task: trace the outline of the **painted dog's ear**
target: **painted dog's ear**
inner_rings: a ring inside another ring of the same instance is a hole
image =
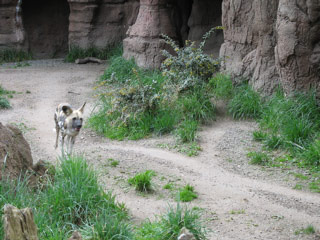
[[[80,111],[82,113],[83,113],[85,105],[86,105],[86,102],[82,103],[84,104],[77,110]]]
[[[68,115],[72,114],[73,110],[69,107],[71,106],[65,106],[67,105],[63,106],[62,105],[62,110],[66,116],[70,116]]]

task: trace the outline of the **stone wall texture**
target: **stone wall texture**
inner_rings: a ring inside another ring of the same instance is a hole
[[[223,67],[225,70],[240,80],[244,78],[249,79],[253,86],[267,94],[271,93],[280,83],[286,93],[308,89],[311,87],[319,87],[320,59],[320,0],[270,0],[266,1],[254,0],[224,0],[222,6],[222,23],[225,28],[224,33],[224,42],[221,47],[220,51],[220,55],[225,61]]]

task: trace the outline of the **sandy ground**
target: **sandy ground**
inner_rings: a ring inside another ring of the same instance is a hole
[[[186,205],[203,208],[208,227],[212,230],[208,239],[320,239],[319,233],[310,235],[294,235],[296,231],[310,224],[320,230],[320,194],[291,189],[295,183],[286,170],[266,169],[249,165],[246,155],[249,151],[259,146],[252,139],[252,131],[258,126],[252,121],[234,121],[226,117],[220,117],[209,126],[204,126],[198,135],[203,151],[196,157],[190,157],[158,147],[175,144],[171,136],[152,137],[138,141],[113,141],[100,137],[88,128],[83,128],[75,146],[75,152],[84,154],[88,162],[98,170],[101,182],[106,190],[112,190],[118,200],[126,204],[135,222],[140,222],[148,218],[153,219],[155,215],[165,212],[169,204],[175,204],[176,189],[187,184],[192,184],[200,197]],[[5,89],[18,91],[11,100],[12,109],[0,111],[0,123],[15,123],[23,129],[26,138],[31,145],[33,157],[35,162],[41,159],[55,163],[60,151],[54,149],[55,134],[52,130],[54,126],[53,116],[55,108],[60,102],[68,102],[77,108],[86,100],[85,117],[89,116],[95,105],[93,87],[97,78],[101,75],[106,66],[90,64],[83,65],[67,64],[60,60],[32,61],[30,67],[14,68],[7,65],[0,66],[0,83]],[[138,194],[127,184],[127,179],[137,173],[148,169],[154,170],[157,174],[154,180],[154,191],[150,194]],[[173,191],[162,189],[168,182],[176,187]],[[110,158],[120,162],[116,168],[110,165]]]

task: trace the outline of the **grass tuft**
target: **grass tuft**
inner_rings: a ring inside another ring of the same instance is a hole
[[[228,108],[229,113],[236,119],[245,119],[249,118],[254,119],[258,119],[260,116],[262,112],[262,103],[259,94],[252,89],[252,87],[247,84],[245,84],[241,86],[237,88],[236,88],[234,96],[229,103]]]
[[[152,189],[152,181],[151,183],[152,178],[155,174],[154,171],[148,170],[143,173],[138,174],[133,177],[129,179],[128,178],[128,183],[131,185],[135,186],[135,188],[137,191],[144,192],[150,192]]]
[[[251,164],[260,165],[267,165],[269,163],[270,159],[270,158],[266,153],[260,152],[250,152],[246,155],[251,159],[250,162]]]
[[[183,202],[189,202],[197,198],[198,197],[194,190],[194,187],[188,184],[186,186],[179,191],[179,200]]]

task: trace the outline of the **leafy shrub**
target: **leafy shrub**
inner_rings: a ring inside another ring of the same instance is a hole
[[[179,191],[179,200],[183,202],[189,202],[198,197],[196,193],[194,191],[194,187],[188,184],[186,186]]]
[[[270,161],[270,157],[265,153],[261,152],[250,152],[249,151],[248,156],[251,160],[250,161],[251,164],[262,165],[268,165],[266,164]]]
[[[185,46],[181,49],[170,37],[163,35],[164,41],[170,46],[171,46],[175,54],[173,55],[166,50],[163,50],[163,54],[166,58],[161,67],[163,75],[167,77],[166,87],[171,94],[178,94],[184,91],[189,90],[195,87],[207,82],[218,69],[220,63],[218,59],[213,59],[209,56],[203,53],[203,48],[207,40],[214,31],[221,28],[217,27],[213,28],[203,36],[203,41],[199,45],[199,47],[196,47],[196,43],[188,40],[185,42]]]
[[[252,87],[247,84],[243,84],[243,85],[237,88],[234,96],[230,102],[228,106],[229,112],[230,113],[232,114],[233,118],[238,119],[252,118],[254,119],[259,118],[262,112],[262,105],[261,100],[259,94],[252,89]]]
[[[28,52],[22,51],[24,50],[10,49],[3,49],[5,50],[0,50],[0,63],[7,62],[20,62],[26,60],[31,60],[32,58],[32,54]]]
[[[153,176],[155,175],[154,171],[148,170],[143,173],[138,174],[128,180],[129,184],[134,185],[137,191],[143,192],[147,192],[151,191],[151,187],[152,185],[151,181]]]
[[[137,240],[150,240],[148,239],[157,240],[173,240],[177,239],[183,227],[187,228],[195,237],[198,240],[203,240],[207,239],[207,232],[203,222],[201,219],[201,211],[197,209],[193,208],[194,209],[182,208],[178,203],[176,208],[169,206],[167,213],[161,216],[154,222],[146,221],[137,231]]]

